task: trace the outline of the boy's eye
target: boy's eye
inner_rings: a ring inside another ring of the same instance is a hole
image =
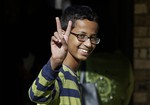
[[[79,34],[78,37],[79,38],[84,39],[86,35]]]
[[[94,37],[90,37],[91,40],[95,41],[96,38]]]

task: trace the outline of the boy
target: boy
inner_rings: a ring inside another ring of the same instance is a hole
[[[51,38],[51,43],[50,41],[51,49],[51,56],[48,62],[44,65],[39,74],[31,86],[29,90],[29,96],[31,100],[39,105],[81,105],[81,94],[79,88],[77,71],[82,61],[85,61],[95,48],[97,44],[99,44],[100,40],[97,36],[98,30],[99,29],[98,22],[98,17],[96,14],[90,7],[86,6],[70,6],[64,10],[60,21],[58,17],[56,17],[56,24],[57,30]]]

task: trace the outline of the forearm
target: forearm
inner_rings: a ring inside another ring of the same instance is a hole
[[[58,85],[56,78],[57,78],[59,71],[60,70],[52,70],[52,68],[50,64],[52,63],[48,62],[41,70],[38,76],[35,80],[31,86],[29,90],[29,96],[31,100],[32,101],[38,103],[45,103],[49,102],[54,99],[56,94],[60,93],[59,92],[59,90],[56,90],[55,86]],[[53,95],[55,90],[55,93],[56,91],[55,95],[54,95]]]

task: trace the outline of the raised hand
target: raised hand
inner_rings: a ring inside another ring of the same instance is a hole
[[[56,22],[57,30],[51,38],[51,43],[50,41],[51,47],[51,54],[52,52],[51,61],[51,65],[53,70],[54,70],[59,66],[61,65],[67,54],[68,48],[67,41],[71,30],[72,22],[70,21],[69,20],[67,28],[66,30],[62,30],[60,21],[58,17],[56,17]]]

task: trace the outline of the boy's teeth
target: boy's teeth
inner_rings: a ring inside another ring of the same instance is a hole
[[[86,50],[82,49],[83,52],[89,52]]]

